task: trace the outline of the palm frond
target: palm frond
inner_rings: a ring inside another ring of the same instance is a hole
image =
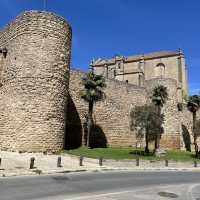
[[[190,112],[196,112],[199,108],[200,110],[200,96],[196,95],[192,95],[194,96],[189,96],[187,100],[187,107]]]
[[[85,94],[80,96],[86,101],[94,101],[92,102],[103,100],[105,96],[105,94],[103,90],[106,86],[104,77],[101,75],[96,75],[92,72],[89,72],[86,76],[82,78],[82,83],[84,86],[84,90],[83,94]]]
[[[151,99],[152,97],[152,103],[153,101],[154,105],[163,106],[166,102],[168,98],[168,94],[167,89],[166,87],[162,85],[160,85],[156,86],[153,90],[153,93]]]

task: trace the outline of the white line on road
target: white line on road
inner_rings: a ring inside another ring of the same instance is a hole
[[[188,190],[188,194],[191,199],[193,200],[197,199],[193,196],[192,190],[196,187],[200,186],[199,184],[193,184],[195,185],[191,185]]]
[[[152,190],[153,192],[156,188],[159,192],[159,189],[163,190],[168,190],[169,188],[169,186],[173,188],[174,188],[175,185],[166,185],[164,184],[165,185],[160,185],[156,187],[154,186],[148,186],[144,188],[140,188],[134,189],[123,191],[103,193],[98,194],[90,193],[92,194],[87,193],[87,195],[83,195],[80,197],[73,197],[63,199],[65,200],[83,200],[94,199],[100,197],[105,197],[114,195],[118,195],[127,193],[140,192],[142,193],[147,190]],[[188,188],[185,194],[187,196],[187,200],[188,199],[194,200],[195,199],[192,193],[192,191],[195,187],[200,186],[199,183],[197,184],[180,184],[179,187],[188,186]]]
[[[68,198],[64,200],[82,200],[91,198],[102,197],[110,195],[114,195],[126,193],[133,192],[133,190],[131,190],[127,191],[116,192],[108,193],[104,193],[92,195],[82,196],[82,197]]]

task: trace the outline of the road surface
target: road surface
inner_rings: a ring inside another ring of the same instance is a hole
[[[200,172],[124,172],[120,171],[118,172],[94,172],[92,173],[86,172],[70,174],[63,174],[43,176],[0,178],[0,200],[101,200],[148,200],[162,200],[172,199],[183,200],[200,200]]]

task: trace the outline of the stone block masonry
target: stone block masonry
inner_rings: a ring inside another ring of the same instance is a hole
[[[191,125],[192,121],[192,116],[185,106],[182,111],[178,111],[177,104],[178,104],[177,89],[177,80],[170,78],[161,79],[159,78],[154,78],[145,82],[145,87],[141,87],[113,79],[106,79],[107,86],[105,90],[106,98],[104,101],[96,103],[94,107],[94,115],[93,117],[96,125],[101,131],[98,132],[99,136],[103,135],[106,139],[107,144],[111,146],[123,146],[136,145],[136,143],[143,144],[144,140],[136,138],[136,131],[131,131],[129,122],[130,118],[130,111],[132,107],[142,105],[150,102],[151,93],[154,87],[160,84],[166,86],[169,96],[167,101],[162,110],[164,114],[164,132],[161,138],[161,147],[165,149],[179,149],[184,148],[188,141],[192,147]],[[83,140],[84,129],[83,131],[84,116],[88,111],[88,105],[80,97],[80,92],[83,88],[81,80],[85,73],[75,70],[71,70],[70,73],[69,95],[70,99],[68,106],[68,110],[72,109],[67,116],[67,129],[77,130],[75,131],[68,131],[68,147],[72,146],[77,147],[81,144],[81,136]],[[79,139],[77,144],[77,138]]]
[[[162,109],[162,113],[164,114],[164,123],[163,125],[164,129],[164,133],[162,134],[161,141],[161,145],[165,148],[172,148],[179,149],[180,147],[180,121],[179,114],[177,106],[178,102],[177,91],[177,82],[175,79],[167,78],[164,79],[160,78],[152,78],[154,79],[147,80],[146,83],[146,88],[148,95],[149,98],[154,88],[158,85],[162,85],[166,87],[167,88],[168,96],[166,103]],[[149,99],[151,102],[150,98]]]
[[[136,143],[136,134],[130,130],[130,110],[132,106],[139,105],[144,105],[146,101],[146,93],[145,88],[125,83],[117,80],[107,79],[106,82],[107,86],[105,90],[106,98],[103,102],[97,102],[94,107],[94,115],[93,117],[96,125],[97,131],[97,137],[95,141],[104,140],[108,145],[115,146],[127,146],[132,145]],[[85,74],[79,71],[71,70],[70,73],[70,84],[69,89],[71,102],[70,100],[68,108],[75,108],[68,114],[67,127],[74,127],[73,131],[74,130],[78,130],[82,133],[77,135],[83,135],[83,128],[79,128],[84,124],[84,117],[88,110],[88,105],[80,97],[80,92],[83,88],[81,81],[81,79]],[[73,132],[69,132],[68,138],[69,146],[71,146],[70,142],[76,142],[77,133]],[[78,118],[71,116],[77,113]]]
[[[35,152],[40,151],[48,151],[55,152],[64,148],[64,141],[65,116],[67,100],[68,78],[70,62],[71,44],[71,38],[72,34],[70,25],[62,18],[48,12],[28,11],[18,17],[4,29],[0,33],[0,49],[7,48],[7,55],[0,54],[0,68],[1,70],[0,79],[2,86],[0,90],[0,150]]]
[[[64,148],[76,148],[80,146],[84,143],[84,125],[85,117],[88,111],[88,105],[80,98],[80,92],[83,88],[81,80],[85,73],[75,70],[70,71],[71,41],[72,33],[70,25],[62,18],[52,13],[36,11],[28,11],[19,16],[5,28],[0,31],[0,143],[0,150],[12,151],[41,152],[56,152]],[[132,107],[142,105],[149,102],[150,93],[156,85],[161,84],[166,86],[169,94],[169,98],[166,104],[162,109],[165,116],[164,129],[164,133],[161,140],[161,146],[165,148],[170,148],[179,149],[192,143],[191,131],[192,123],[192,115],[187,110],[185,105],[183,111],[178,110],[177,104],[184,102],[182,97],[185,90],[187,94],[187,85],[185,63],[183,52],[163,52],[131,57],[127,58],[122,57],[109,60],[97,60],[96,66],[100,64],[104,67],[95,66],[100,74],[103,68],[107,78],[106,81],[107,86],[105,90],[106,96],[105,101],[97,102],[94,107],[94,120],[95,124],[93,137],[91,141],[94,141],[92,147],[99,147],[103,145],[120,146],[136,145],[136,142],[143,143],[144,139],[138,140],[136,132],[130,130],[130,111]],[[113,75],[120,75],[115,80],[109,73]],[[200,111],[197,116],[200,118]]]

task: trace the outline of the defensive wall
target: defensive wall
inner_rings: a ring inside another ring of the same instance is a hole
[[[80,97],[80,93],[83,88],[82,81],[84,73],[77,70],[69,70],[70,66],[71,42],[72,33],[70,25],[62,18],[48,12],[28,11],[18,17],[4,29],[0,30],[0,137],[0,150],[36,152],[47,151],[55,152],[65,148],[69,149],[78,147],[84,143],[84,129],[85,117],[88,111],[88,105]],[[167,87],[169,96],[166,104],[162,109],[165,115],[164,128],[164,133],[161,139],[161,146],[165,148],[173,148],[178,149],[188,147],[188,143],[191,144],[193,139],[191,134],[192,126],[192,116],[184,104],[182,111],[178,109],[178,94],[177,90],[179,87],[175,79],[167,78],[154,78],[146,80],[143,87],[112,79],[106,79],[107,86],[105,90],[106,97],[104,101],[97,102],[94,107],[94,119],[95,127],[92,141],[96,141],[91,145],[98,147],[105,145],[120,146],[124,146],[135,145],[138,140],[136,137],[136,132],[130,130],[130,110],[135,106],[143,105],[149,102],[152,90],[156,85],[161,84]],[[200,112],[198,112],[198,117],[200,120]]]
[[[64,143],[65,115],[66,110],[69,68],[70,64],[71,40],[71,28],[67,22],[62,18],[48,12],[28,11],[19,16],[5,28],[0,31],[0,66],[1,72],[0,79],[1,83],[0,94],[0,149],[12,151],[27,151],[31,152],[38,151],[57,151],[64,148]]]
[[[176,149],[180,148],[180,128],[179,115],[177,105],[178,101],[177,94],[177,82],[175,79],[169,78],[163,78],[165,79],[157,78],[152,78],[154,79],[147,80],[145,83],[146,88],[147,92],[148,100],[149,102],[153,89],[158,85],[162,85],[166,87],[167,87],[168,97],[166,103],[162,109],[162,111],[164,114],[164,123],[163,125],[164,129],[164,133],[162,134],[161,141],[161,146],[162,146],[166,148],[176,148]]]
[[[110,79],[106,79],[107,86],[105,90],[106,97],[104,101],[99,102],[95,104],[94,109],[94,121],[96,125],[96,136],[95,140],[99,143],[106,143],[113,146],[126,146],[135,144],[136,140],[136,135],[130,129],[130,108],[136,105],[144,105],[146,101],[146,93],[145,88],[129,84],[119,81]],[[74,130],[82,131],[79,137],[83,136],[83,127],[81,127],[85,119],[85,115],[88,111],[88,106],[86,102],[80,98],[80,93],[83,88],[82,83],[82,78],[84,75],[84,73],[76,70],[70,70],[70,83],[69,87],[70,97],[68,109],[72,109],[68,116],[69,118],[67,121],[68,127],[70,127]],[[76,136],[73,131],[69,131],[70,135],[67,141],[75,141]],[[73,117],[74,113],[76,113],[76,117]]]
[[[192,132],[193,126],[193,120],[192,113],[189,111],[188,110],[186,104],[184,104],[181,112],[179,112],[180,122],[181,135],[180,140],[181,138],[181,144],[180,148],[182,149],[186,149],[190,150],[194,148],[193,141],[193,136]],[[200,109],[197,113],[197,120],[200,120]],[[198,137],[197,141],[200,146],[200,138]]]
[[[96,103],[94,107],[94,114],[95,124],[101,129],[101,133],[105,136],[107,144],[114,146],[122,146],[135,145],[138,140],[136,137],[136,132],[130,131],[130,109],[135,106],[143,105],[150,102],[151,92],[156,85],[161,84],[167,87],[169,97],[163,109],[164,117],[164,132],[161,138],[161,146],[165,148],[170,148],[179,149],[184,146],[184,142],[182,138],[182,122],[187,128],[189,133],[191,134],[191,114],[185,107],[183,111],[178,111],[177,85],[177,81],[173,79],[167,78],[165,79],[155,78],[145,82],[145,87],[140,87],[123,82],[111,79],[106,79],[107,86],[105,90],[106,98],[104,101]],[[83,141],[84,128],[83,127],[85,117],[84,117],[88,110],[88,105],[80,98],[80,94],[83,87],[81,83],[81,79],[85,74],[77,70],[70,70],[70,83],[69,88],[70,98],[68,108],[68,110],[72,109],[68,116],[70,120],[67,120],[68,128],[69,130],[70,126],[73,131],[69,131],[68,140],[68,145],[76,141],[75,139],[79,138],[79,145],[81,142],[81,137]],[[75,112],[77,117],[72,117]],[[76,132],[78,136],[73,134]]]

